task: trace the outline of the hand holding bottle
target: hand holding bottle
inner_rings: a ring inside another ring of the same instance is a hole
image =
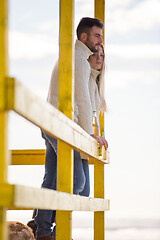
[[[99,148],[102,148],[103,145],[106,151],[108,147],[108,144],[104,136],[98,136],[100,135],[99,132],[99,127],[97,117],[96,111],[93,111],[93,130],[94,134],[90,135],[97,141],[98,141],[99,145]]]

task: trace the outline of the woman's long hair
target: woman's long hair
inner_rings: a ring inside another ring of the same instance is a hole
[[[105,77],[105,57],[104,48],[102,44],[100,44],[101,47],[103,51],[104,56],[104,60],[101,68],[100,73],[97,78],[96,80],[98,87],[99,94],[101,102],[101,111],[105,112],[107,111],[107,107],[105,99],[105,81],[104,83]]]

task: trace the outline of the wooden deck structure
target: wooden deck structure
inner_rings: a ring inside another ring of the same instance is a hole
[[[0,239],[4,240],[8,240],[6,225],[6,213],[7,209],[32,209],[36,208],[57,210],[56,222],[57,226],[56,233],[56,240],[72,240],[72,211],[94,211],[94,240],[105,240],[105,221],[104,212],[109,210],[109,200],[104,199],[104,165],[109,162],[100,160],[98,153],[97,142],[85,132],[85,131],[72,121],[73,117],[72,107],[73,101],[73,76],[72,65],[74,64],[73,51],[73,37],[74,11],[74,0],[60,0],[60,12],[59,16],[60,20],[59,37],[59,95],[58,110],[48,103],[43,101],[35,95],[28,89],[15,79],[8,76],[8,41],[7,37],[8,29],[8,0],[1,0],[0,9]],[[17,185],[8,184],[7,179],[7,170],[9,164],[20,165],[39,165],[44,164],[44,158],[45,150],[8,150],[8,112],[12,110],[42,129],[58,140],[57,169],[57,191],[45,189],[40,189]],[[94,198],[89,198],[73,195],[73,149],[87,154],[90,158],[89,162],[94,165]],[[105,16],[105,0],[95,0],[95,16],[104,22]],[[104,115],[100,119],[101,131],[104,131]]]

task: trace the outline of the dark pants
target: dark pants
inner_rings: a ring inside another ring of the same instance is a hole
[[[45,138],[46,149],[45,158],[45,173],[42,185],[42,188],[46,188],[56,190],[57,167],[57,140],[43,133],[42,134],[43,138]],[[75,150],[74,151],[74,179],[73,192],[74,194],[78,194],[84,196],[89,196],[90,190],[89,171],[88,160],[84,159],[82,159],[81,160],[80,153]],[[37,225],[37,230],[36,234],[38,237],[48,235],[50,235],[52,231],[51,229],[52,225],[52,214],[54,217],[53,211],[51,210],[41,210],[39,209],[35,217],[35,221]]]

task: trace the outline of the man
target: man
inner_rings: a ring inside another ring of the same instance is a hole
[[[76,40],[75,47],[75,110],[77,106],[79,111],[75,111],[75,121],[88,133],[93,136],[97,141],[97,137],[93,135],[92,120],[91,104],[89,95],[88,84],[90,76],[90,65],[88,61],[89,56],[93,54],[92,51],[98,51],[99,46],[102,42],[102,31],[103,25],[101,21],[97,19],[93,18],[82,18],[78,25],[77,30],[77,36],[78,40]],[[49,90],[48,97],[48,101],[54,106],[58,109],[58,61],[53,70]],[[103,145],[103,143],[100,138],[100,145]]]
[[[103,25],[98,19],[92,18],[82,18],[78,25],[77,30],[77,39],[75,45],[75,121],[89,134],[96,139],[99,143],[101,148],[103,144],[107,148],[108,146],[106,140],[102,137],[95,136],[93,133],[92,122],[92,117],[91,102],[89,94],[88,84],[90,76],[90,66],[87,59],[93,54],[92,51],[97,51],[99,46],[102,42],[102,31]],[[41,133],[46,142],[45,167],[45,174],[43,182],[41,187],[52,189],[56,189],[56,182],[57,160],[57,141],[45,133]],[[89,196],[90,187],[89,180],[89,172],[88,161],[85,159],[81,159],[80,152],[74,151],[74,180],[73,193],[85,196]],[[36,234],[37,236],[36,240],[55,240],[55,227],[52,233],[51,232],[52,222],[56,221],[55,220],[55,211],[47,210],[38,210],[38,211],[35,217],[35,222],[37,225],[37,229]],[[58,61],[53,70],[49,89],[47,101],[57,108],[58,106]]]

